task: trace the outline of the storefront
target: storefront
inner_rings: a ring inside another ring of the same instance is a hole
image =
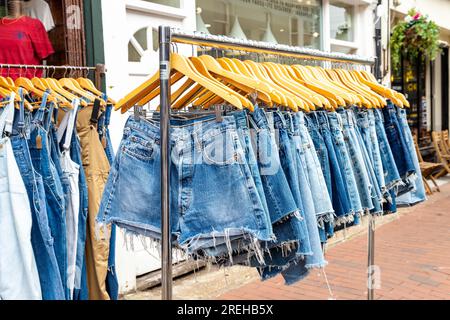
[[[442,7],[442,2],[438,1],[426,1],[417,6],[418,11],[429,16],[439,27],[439,32],[441,52],[433,61],[421,58],[412,60],[403,57],[400,69],[391,75],[392,85],[393,89],[404,92],[412,107],[408,110],[409,118],[409,123],[412,130],[419,138],[419,142],[422,147],[425,155],[429,152],[432,160],[431,132],[445,130],[449,128],[449,100],[448,96],[449,88],[449,64],[448,45],[450,42],[450,25]],[[402,1],[400,5],[391,4],[392,28],[399,21],[405,18],[408,9],[415,6],[412,1]],[[450,9],[450,4],[444,4],[448,8],[447,13]]]
[[[103,52],[103,43],[100,19],[93,19],[93,17],[101,15],[100,1],[70,0],[41,0],[37,1],[23,1],[23,14],[29,15],[42,21],[55,52],[46,59],[45,64],[50,65],[89,66],[93,66],[104,63]],[[8,11],[7,0],[0,0],[0,17],[8,16]],[[90,74],[91,78],[95,75]],[[55,76],[58,76],[57,71]]]

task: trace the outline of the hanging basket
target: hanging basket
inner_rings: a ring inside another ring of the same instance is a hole
[[[405,19],[397,24],[393,29],[390,42],[391,48],[391,59],[394,72],[398,70],[400,66],[402,57],[403,56],[412,61],[420,57],[424,58],[426,57],[433,61],[440,51],[439,44],[439,28],[436,23],[430,20],[427,15],[423,15],[414,9],[410,9]]]

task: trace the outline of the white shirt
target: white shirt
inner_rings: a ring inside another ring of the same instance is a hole
[[[33,18],[39,19],[43,24],[47,32],[53,29],[55,25],[50,8],[47,2],[43,0],[31,0],[27,2],[24,1],[22,2],[24,14]]]

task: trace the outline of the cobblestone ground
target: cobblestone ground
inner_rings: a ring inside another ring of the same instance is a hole
[[[376,251],[375,262],[379,269],[380,281],[380,288],[375,291],[375,299],[450,299],[450,184],[441,187],[441,193],[436,193],[430,197],[428,201],[408,210],[408,213],[376,230]],[[367,235],[360,235],[330,249],[327,253],[327,258],[329,265],[325,270],[326,278],[323,272],[313,271],[309,277],[303,281],[291,286],[285,286],[281,276],[265,282],[254,281],[239,288],[230,290],[218,299],[308,299],[312,300],[323,299],[367,299]]]

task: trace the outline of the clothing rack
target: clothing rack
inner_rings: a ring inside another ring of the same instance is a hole
[[[94,71],[95,82],[95,86],[100,89],[102,86],[102,76],[106,73],[105,64],[97,64],[96,67],[78,66],[71,66],[65,65],[61,66],[47,65],[35,65],[13,64],[0,64],[0,69],[9,69],[14,68],[21,69],[42,70],[51,71],[62,70],[66,72],[77,72],[75,71],[83,72],[87,72],[88,75],[90,71]]]
[[[313,49],[274,44],[256,41],[243,40],[222,36],[216,36],[197,32],[191,33],[165,26],[159,26],[159,36],[160,102],[161,158],[161,230],[162,256],[161,266],[162,300],[172,300],[172,258],[169,197],[170,193],[170,152],[169,154],[171,90],[169,79],[171,70],[170,65],[170,54],[172,44],[179,43],[230,50],[234,50],[265,54],[271,54],[295,58],[326,61],[335,63],[364,65],[373,67],[375,58],[366,58],[356,55],[325,52]],[[372,300],[374,296],[373,275],[374,256],[375,248],[374,244],[375,218],[371,214],[369,225],[368,258],[368,299]]]

